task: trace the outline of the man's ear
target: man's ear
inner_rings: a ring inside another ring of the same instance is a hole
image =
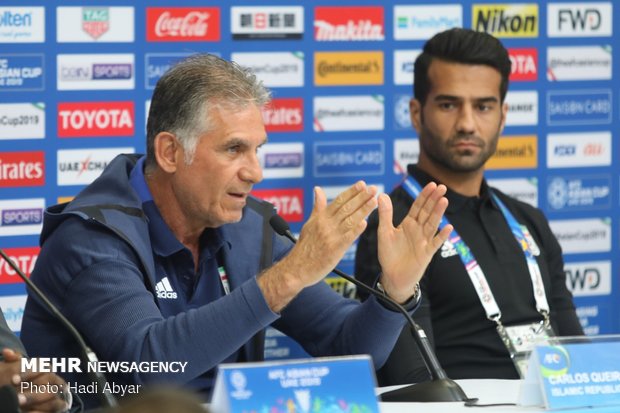
[[[154,139],[154,152],[156,161],[159,167],[166,173],[173,173],[177,170],[179,163],[183,156],[182,149],[175,135],[168,132],[160,132]]]
[[[420,102],[416,99],[411,99],[409,103],[410,117],[412,125],[419,134],[421,129],[422,121],[422,106]]]
[[[500,134],[502,133],[505,126],[507,117],[508,109],[508,105],[505,101],[502,106],[502,115],[500,125],[500,130],[499,128]]]

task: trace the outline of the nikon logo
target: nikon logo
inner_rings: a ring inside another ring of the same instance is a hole
[[[475,30],[490,33],[497,37],[538,37],[538,4],[513,4],[509,5],[485,4],[485,5],[473,5],[473,26]]]

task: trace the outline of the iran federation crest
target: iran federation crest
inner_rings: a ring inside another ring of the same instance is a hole
[[[97,39],[109,30],[109,8],[105,7],[82,8],[82,29],[96,40]]]

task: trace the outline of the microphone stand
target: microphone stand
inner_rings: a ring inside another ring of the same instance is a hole
[[[388,296],[334,267],[332,272],[393,307],[403,314],[409,325],[416,343],[431,377],[430,381],[424,382],[403,387],[380,395],[381,400],[385,402],[455,402],[459,401],[468,402],[476,401],[478,398],[469,398],[458,384],[447,376],[436,357],[424,330],[415,322],[407,310],[400,304]],[[288,224],[280,215],[276,214],[270,218],[270,223],[275,232],[287,238],[297,244],[297,240],[291,232]]]
[[[81,361],[92,362],[96,362],[99,360],[93,350],[89,348],[80,334],[70,321],[65,318],[57,308],[45,295],[20,269],[4,251],[0,248],[0,255],[7,263],[18,275],[46,308],[52,314],[58,319],[74,338],[82,354],[80,356]],[[102,392],[96,392],[101,402],[104,407],[117,407],[117,401],[111,393],[103,391],[106,387],[107,381],[104,375],[96,369],[91,370],[87,369],[93,381],[97,382],[98,388],[102,388]]]

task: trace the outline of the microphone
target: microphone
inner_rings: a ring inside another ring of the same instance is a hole
[[[458,384],[449,378],[441,366],[433,351],[429,340],[424,331],[413,319],[407,310],[400,304],[386,295],[334,267],[332,272],[352,283],[371,295],[393,307],[403,314],[412,330],[413,336],[431,377],[430,381],[403,387],[380,395],[382,401],[387,402],[448,402],[461,401],[470,402],[478,400],[469,398]],[[269,221],[271,226],[276,233],[287,238],[297,244],[297,240],[293,235],[287,222],[279,214],[274,214]]]
[[[70,333],[74,338],[81,351],[81,361],[92,362],[97,362],[98,358],[92,349],[89,348],[80,334],[68,319],[66,319],[58,309],[45,295],[20,269],[4,251],[0,248],[0,255],[6,262],[18,275],[35,295],[41,304],[53,315],[57,318],[60,322]],[[117,407],[117,401],[111,393],[103,391],[96,393],[104,407]],[[105,377],[101,372],[95,371],[88,371],[92,380],[97,382],[98,389],[102,389],[106,388],[107,381]]]

